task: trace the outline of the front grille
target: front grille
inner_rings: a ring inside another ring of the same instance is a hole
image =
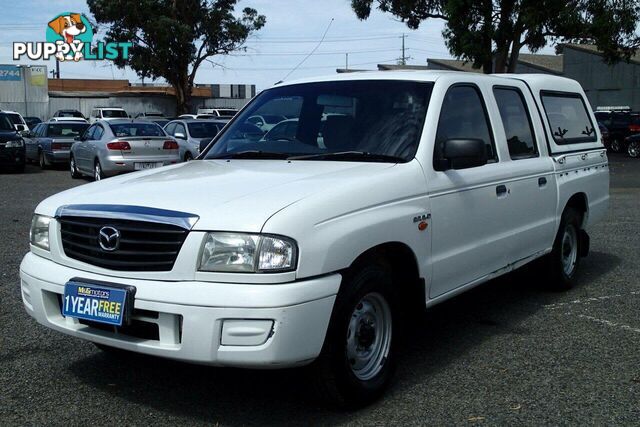
[[[100,218],[64,216],[60,218],[62,244],[65,254],[69,257],[89,264],[108,269],[123,271],[168,271],[172,269],[180,249],[189,231],[175,225],[141,221]],[[100,229],[105,226],[112,227],[120,232],[119,247],[111,252],[102,249],[98,240]]]

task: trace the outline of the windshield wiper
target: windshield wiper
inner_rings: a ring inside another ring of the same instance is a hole
[[[243,151],[235,152],[219,154],[214,156],[206,157],[206,160],[217,159],[286,159],[290,156],[288,153],[272,152],[257,150],[247,150]]]
[[[344,151],[340,152],[318,153],[315,154],[290,156],[286,160],[304,160],[327,159],[336,159],[362,161],[375,161],[384,162],[403,163],[407,161],[404,158],[397,156],[359,151]]]

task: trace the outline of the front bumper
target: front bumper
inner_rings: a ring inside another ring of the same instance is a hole
[[[3,146],[0,149],[0,166],[14,166],[18,167],[25,164],[25,147],[17,147],[7,148]]]
[[[22,297],[26,311],[43,325],[61,332],[90,341],[131,351],[196,363],[212,365],[260,368],[276,368],[304,365],[314,360],[320,353],[341,279],[339,274],[303,281],[281,284],[240,284],[201,282],[174,282],[110,277],[69,268],[29,252],[23,259],[20,269]],[[60,305],[65,283],[73,277],[132,285],[137,288],[133,318],[136,324],[147,324],[146,328],[157,331],[157,335],[147,336],[120,328],[118,330],[87,325],[75,319],[62,317]],[[251,327],[269,325],[270,331],[258,342],[251,343],[258,335],[248,338],[257,329]],[[223,345],[225,340],[235,340],[233,345]]]

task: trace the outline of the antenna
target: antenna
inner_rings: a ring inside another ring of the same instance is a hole
[[[286,80],[289,76],[303,64],[312,54],[316,51],[323,41],[325,37],[328,32],[331,25],[334,20],[332,17],[321,39],[317,45],[312,49],[310,53],[306,56],[283,78],[280,80],[282,81]]]

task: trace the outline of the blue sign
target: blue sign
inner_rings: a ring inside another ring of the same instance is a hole
[[[11,65],[0,65],[0,81],[21,81],[21,70],[19,67]]]
[[[124,318],[126,299],[127,301],[127,291],[123,289],[112,288],[79,282],[70,281],[65,284],[65,289],[63,301],[63,315],[71,317],[119,326],[121,326]]]

